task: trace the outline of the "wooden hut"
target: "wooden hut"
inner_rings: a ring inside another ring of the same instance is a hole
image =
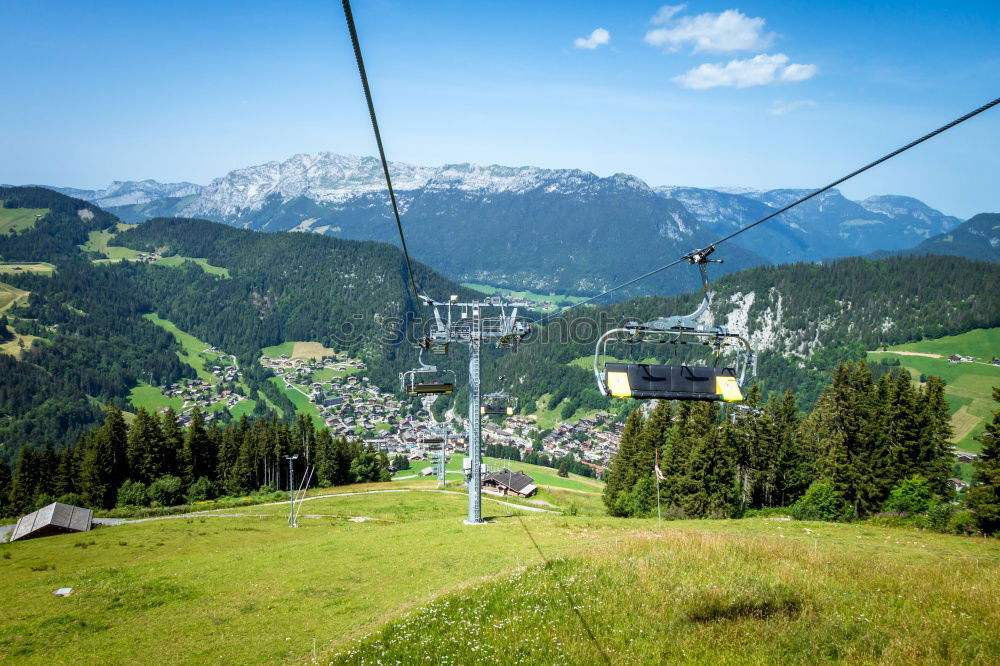
[[[88,509],[60,503],[53,503],[22,517],[17,523],[10,537],[10,541],[29,539],[66,533],[87,531],[92,528],[93,512]]]
[[[511,494],[523,497],[528,497],[536,493],[537,489],[532,478],[520,471],[514,472],[508,469],[502,469],[490,473],[482,479],[482,489],[504,494]]]

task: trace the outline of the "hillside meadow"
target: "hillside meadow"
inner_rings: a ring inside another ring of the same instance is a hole
[[[825,524],[763,519],[667,522],[658,530],[654,521],[530,513],[493,502],[483,502],[489,525],[463,526],[467,498],[459,492],[436,493],[433,481],[411,480],[312,491],[294,530],[285,523],[287,504],[179,516],[0,546],[0,657],[26,663],[118,663],[156,659],[163,663],[397,663],[625,663],[679,661],[812,663],[836,658],[853,662],[994,663],[999,654],[1000,542],[860,524]],[[70,597],[53,597],[58,587],[74,587]],[[572,491],[553,489],[558,499]]]
[[[898,360],[917,383],[921,376],[940,376],[946,383],[945,391],[951,410],[955,444],[959,450],[977,452],[982,448],[978,438],[996,406],[992,398],[992,388],[1000,385],[1000,367],[989,364],[993,358],[1000,356],[1000,328],[975,329],[964,334],[888,347],[886,351],[868,352],[869,362],[877,362],[882,359]],[[953,354],[975,357],[975,362],[949,363],[947,359]]]

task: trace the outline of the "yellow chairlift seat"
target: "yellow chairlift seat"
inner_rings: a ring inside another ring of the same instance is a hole
[[[667,365],[657,365],[633,363],[609,363],[605,365],[604,381],[608,394],[617,398],[741,402],[744,398],[733,369],[707,366]]]

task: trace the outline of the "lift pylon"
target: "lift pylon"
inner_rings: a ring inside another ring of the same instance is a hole
[[[480,352],[483,342],[494,342],[497,348],[515,348],[531,331],[530,325],[517,315],[519,309],[529,307],[526,301],[506,300],[503,296],[493,295],[481,301],[459,302],[457,296],[452,296],[448,302],[437,302],[425,296],[421,298],[427,306],[433,308],[433,318],[429,332],[420,347],[431,349],[447,349],[450,343],[469,345],[470,354],[469,367],[468,455],[470,463],[466,475],[469,497],[467,524],[482,524],[481,497],[482,463],[481,430]]]

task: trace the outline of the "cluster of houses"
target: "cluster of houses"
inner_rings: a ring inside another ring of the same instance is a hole
[[[366,441],[391,455],[403,454],[414,460],[427,459],[422,444],[436,426],[428,411],[433,397],[426,398],[422,409],[413,412],[409,404],[400,402],[390,393],[381,390],[366,377],[356,374],[332,375],[321,371],[330,370],[340,373],[356,373],[365,369],[365,364],[342,353],[333,357],[311,360],[290,357],[284,354],[277,357],[263,356],[260,362],[284,380],[286,390],[300,390],[317,409],[321,418],[334,436],[368,435]],[[623,425],[614,421],[613,414],[599,412],[576,423],[559,423],[542,439],[543,453],[552,458],[560,458],[575,450],[578,459],[601,473],[620,444]],[[531,451],[539,430],[533,418],[515,415],[505,418],[501,424],[489,420],[483,424],[483,443],[515,446],[525,454]],[[456,435],[449,448],[464,447],[464,438]]]
[[[544,454],[553,459],[562,458],[572,451],[578,460],[594,468],[598,474],[604,471],[610,459],[618,449],[624,427],[622,423],[616,423],[612,414],[605,412],[599,412],[593,416],[581,419],[575,423],[559,422],[541,441]],[[523,455],[533,450],[533,443],[540,430],[530,417],[512,416],[505,419],[502,424],[488,422],[483,424],[483,444],[496,444],[518,447]]]
[[[426,428],[420,419],[430,417],[424,410],[410,415],[410,405],[396,400],[393,394],[381,390],[366,377],[348,373],[364,371],[367,367],[362,361],[348,358],[342,353],[333,357],[311,360],[289,357],[283,354],[276,358],[265,356],[261,357],[261,364],[283,379],[286,390],[298,390],[315,406],[321,418],[334,436],[353,436],[380,430],[386,433],[387,440],[371,440],[382,444],[382,448],[390,452],[398,449],[405,452],[404,442],[416,442],[419,438],[418,426]]]
[[[973,356],[966,356],[955,354],[948,357],[948,363],[958,363],[962,362],[969,363],[976,361]]]
[[[162,258],[160,254],[155,252],[150,253],[140,253],[132,259],[132,261],[142,263],[153,263],[158,260]]]
[[[214,413],[205,411],[221,403],[225,409],[230,409],[247,398],[236,390],[225,388],[223,382],[215,383],[198,379],[188,379],[166,386],[160,387],[161,392],[168,397],[182,398],[179,425],[184,426],[190,425],[192,408],[197,407],[203,412],[206,421],[211,421],[214,417]],[[235,382],[239,375],[238,371],[223,381]]]

